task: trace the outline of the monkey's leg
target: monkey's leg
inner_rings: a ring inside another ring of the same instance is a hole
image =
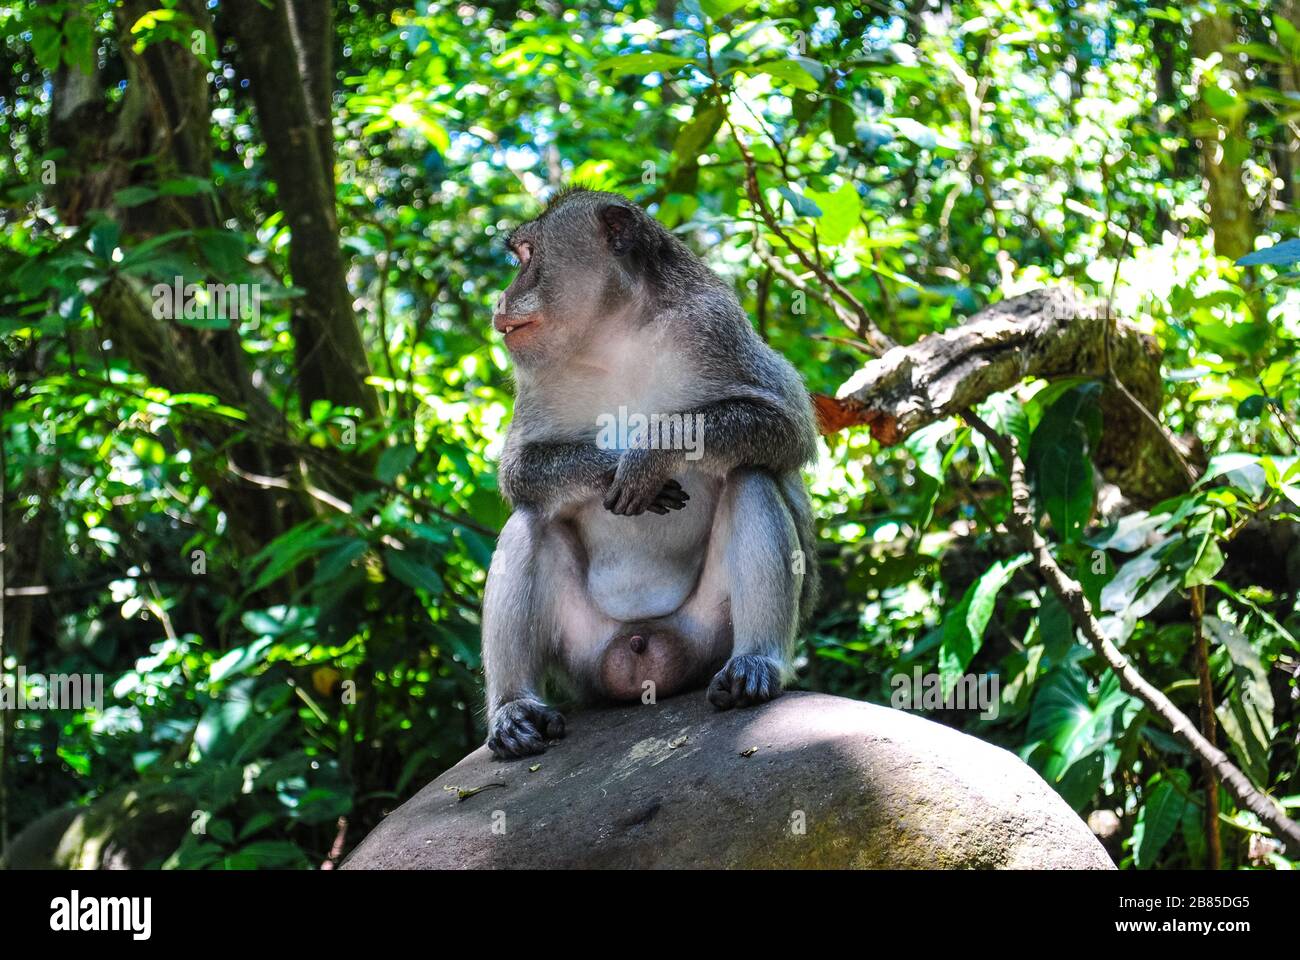
[[[546,705],[539,694],[543,672],[554,651],[554,633],[543,579],[539,574],[545,538],[545,524],[536,512],[526,508],[515,511],[503,527],[489,569],[484,596],[482,626],[483,657],[487,689],[488,746],[497,757],[508,758],[543,752],[546,739],[564,736],[563,715]]]
[[[720,538],[723,568],[721,578],[718,571],[706,571],[703,577],[726,583],[733,634],[731,657],[709,683],[707,699],[719,709],[758,704],[778,696],[782,690],[782,673],[787,669],[799,619],[799,601],[803,578],[797,529],[776,478],[764,471],[739,467],[728,474],[712,537]]]
[[[546,740],[564,736],[564,717],[545,703],[540,694],[542,678],[549,667],[561,667],[581,694],[590,694],[605,640],[617,633],[618,623],[599,611],[588,595],[582,549],[571,527],[562,522],[547,522],[531,508],[521,508],[511,515],[498,540],[485,589],[483,621],[483,647],[488,699],[489,748],[500,758],[516,757],[543,752]]]

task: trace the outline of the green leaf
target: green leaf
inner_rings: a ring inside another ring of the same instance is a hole
[[[692,118],[679,129],[675,140],[673,152],[679,163],[687,163],[697,160],[700,154],[713,140],[720,129],[725,117],[725,111],[714,99],[698,108]]]
[[[944,620],[939,658],[942,691],[945,701],[982,644],[984,634],[995,607],[997,595],[1018,569],[1025,565],[1030,559],[1028,554],[1022,554],[1010,560],[997,562],[969,587],[960,603]]]
[[[812,93],[819,90],[824,71],[817,62],[804,58],[790,58],[790,59],[771,61],[755,64],[749,64],[734,68],[738,71],[750,74],[766,74],[783,83],[791,85],[797,89]]]
[[[260,831],[278,822],[277,815],[267,811],[262,811],[253,815],[240,828],[237,839],[242,841],[254,835]]]
[[[1197,482],[1197,487],[1208,484],[1211,480],[1222,477],[1224,482],[1244,492],[1252,499],[1257,499],[1263,495],[1267,486],[1267,475],[1258,455],[1241,452],[1229,452],[1212,458],[1205,472]]]
[[[409,551],[400,551],[386,547],[383,553],[385,564],[394,577],[412,588],[424,591],[435,597],[442,595],[444,587],[442,579],[436,571],[409,555]]]
[[[467,553],[482,568],[487,569],[490,564],[494,548],[493,544],[476,531],[469,529],[462,529],[457,532],[457,538],[462,542]]]
[[[127,207],[134,207],[153,200],[159,195],[157,191],[151,188],[142,186],[131,186],[119,190],[114,193],[113,200],[118,206]]]
[[[1088,455],[1089,440],[1094,439],[1099,427],[1096,401],[1101,389],[1096,382],[1086,382],[1064,392],[1045,411],[1031,438],[1030,450],[1026,461],[1028,474],[1036,492],[1039,504],[1050,519],[1052,527],[1063,542],[1070,543],[1080,540],[1092,512],[1094,497],[1093,467]]]
[[[1272,19],[1284,52],[1288,53],[1291,60],[1300,62],[1300,27],[1298,27],[1282,16],[1274,12]]]
[[[1300,239],[1289,239],[1270,247],[1247,254],[1236,261],[1238,265],[1268,265],[1281,266],[1300,261]]]
[[[1190,782],[1186,770],[1172,769],[1153,789],[1138,814],[1133,836],[1134,864],[1143,870],[1154,866],[1159,855],[1178,828],[1187,805],[1186,794]]]
[[[1202,807],[1190,802],[1185,805],[1180,823],[1182,836],[1187,849],[1190,862],[1193,867],[1201,867],[1205,863],[1207,852],[1206,832]]]
[[[211,758],[221,756],[233,747],[238,729],[250,715],[252,707],[245,688],[241,689],[242,685],[249,683],[247,679],[233,685],[228,698],[213,702],[207,707],[195,729],[194,742],[200,756]]]
[[[120,225],[111,219],[103,218],[96,223],[91,232],[91,249],[95,256],[105,260],[110,259],[119,242],[120,234]]]
[[[1087,545],[1100,549],[1130,553],[1145,546],[1148,539],[1168,517],[1166,513],[1152,515],[1144,511],[1136,511],[1125,515],[1112,525],[1088,538],[1084,541]]]
[[[1038,457],[1035,473],[1037,491],[1044,510],[1050,519],[1053,528],[1064,542],[1075,542],[1081,538],[1092,510],[1094,492],[1092,466],[1081,441],[1075,444],[1060,438],[1054,438],[1055,442],[1038,444],[1043,453]]]
[[[1056,596],[1050,589],[1046,589],[1039,606],[1038,619],[1038,633],[1042,640],[1042,648],[1053,662],[1063,662],[1077,642],[1075,625],[1068,611]]]
[[[293,528],[274,540],[251,559],[249,566],[254,567],[269,558],[266,566],[251,588],[253,592],[259,591],[294,569],[320,548],[323,540],[333,532],[330,528],[314,521],[308,521]]]
[[[1262,394],[1258,394],[1247,397],[1237,405],[1236,413],[1239,419],[1254,419],[1259,417],[1267,406],[1268,397]]]
[[[944,454],[940,447],[940,442],[951,434],[956,427],[956,421],[951,418],[945,418],[916,431],[904,443],[905,448],[915,458],[917,471],[942,482],[945,475]]]
[[[352,539],[325,554],[318,565],[312,582],[316,585],[327,585],[338,578],[366,553],[368,545],[364,540]]]
[[[74,773],[80,776],[89,776],[91,772],[91,760],[89,756],[83,753],[77,752],[64,746],[58,746],[56,750],[56,755],[65,762]]]
[[[1227,697],[1215,712],[1227,737],[1244,770],[1257,786],[1264,787],[1268,783],[1269,752],[1276,729],[1273,719],[1274,701],[1266,670],[1255,648],[1233,623],[1207,615],[1202,621],[1207,635],[1225,647],[1233,665],[1231,686]]]
[[[213,229],[203,229],[196,232],[196,238],[205,261],[220,275],[234,275],[244,271],[247,246],[244,237],[240,234],[232,231]]]
[[[744,6],[749,0],[701,0],[701,6],[711,19],[717,21]]]
[[[146,12],[136,20],[130,29],[130,33],[137,34],[147,30],[152,30],[164,21],[176,21],[180,15],[178,11],[159,8]]]
[[[215,193],[215,188],[212,182],[207,178],[195,176],[184,176],[177,178],[169,179],[159,183],[158,188],[160,194],[166,196],[192,196],[201,193]]]
[[[301,849],[289,841],[268,841],[254,842],[243,847],[233,856],[226,858],[227,869],[259,869],[296,867],[306,865],[308,860]]]
[[[1243,53],[1254,59],[1275,63],[1286,63],[1286,58],[1282,52],[1266,43],[1235,43],[1226,45],[1223,50],[1228,53]]]
[[[1035,767],[1077,810],[1089,801],[1108,764],[1113,764],[1117,758],[1114,743],[1133,721],[1140,710],[1140,701],[1124,693],[1115,674],[1109,672],[1103,677],[1095,694],[1090,694],[1087,677],[1076,663],[1055,668],[1040,684],[1034,698],[1026,733],[1027,741],[1039,743],[1041,748],[1032,754]],[[1101,755],[1109,748],[1109,757]]]
[[[805,195],[822,213],[816,229],[819,241],[827,245],[837,245],[845,241],[854,227],[858,224],[861,210],[861,200],[852,182],[846,182],[836,191],[826,192],[809,189]]]
[[[134,263],[147,261],[153,259],[154,252],[176,240],[189,235],[193,232],[188,229],[168,232],[154,236],[125,251],[120,266],[125,267]]]
[[[822,216],[822,210],[816,203],[795,191],[791,186],[783,185],[777,188],[779,193],[790,203],[796,215],[816,218]]]
[[[594,69],[601,71],[609,71],[613,80],[630,75],[644,76],[654,73],[665,73],[693,62],[687,58],[665,54],[642,52],[644,53],[627,54],[606,58],[598,63]]]
[[[1022,458],[1027,457],[1032,443],[1030,426],[1027,413],[1023,405],[1008,390],[991,395],[977,407],[977,412],[998,433],[1011,436],[1016,439]]]
[[[263,610],[252,610],[244,612],[240,618],[241,624],[249,633],[259,637],[269,637],[282,639],[313,627],[317,614],[316,608],[308,606],[276,605]]]
[[[854,125],[854,115],[851,107],[837,96],[831,100],[829,109],[830,127],[836,143],[846,147],[851,146],[857,141]]]
[[[954,150],[960,149],[963,145],[960,141],[942,134],[908,117],[889,118],[889,123],[906,139],[923,149],[932,150],[939,148]]]
[[[1192,587],[1212,582],[1224,563],[1224,556],[1218,544],[1216,533],[1212,529],[1201,539],[1194,562],[1184,575],[1183,587]]]
[[[408,469],[416,458],[418,452],[415,446],[410,444],[402,444],[385,449],[379,458],[376,468],[376,476],[382,482],[392,484],[397,477]]]
[[[211,665],[209,672],[210,682],[217,683],[244,672],[263,661],[273,642],[270,637],[263,637],[244,647],[232,649]]]

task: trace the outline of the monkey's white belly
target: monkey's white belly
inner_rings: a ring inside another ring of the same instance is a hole
[[[585,505],[573,520],[588,554],[587,583],[590,598],[604,615],[621,622],[645,621],[667,616],[678,610],[694,591],[703,565],[718,498],[719,480],[691,471],[676,477],[691,498],[684,508],[662,516],[648,512],[636,517],[619,516],[606,511],[599,498]]]

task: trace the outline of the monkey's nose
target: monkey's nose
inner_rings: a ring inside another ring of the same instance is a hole
[[[647,645],[645,638],[640,635],[633,635],[629,640],[629,645],[633,652],[639,655],[644,653]]]

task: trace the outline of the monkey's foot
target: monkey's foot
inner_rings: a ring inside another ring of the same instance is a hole
[[[499,759],[512,759],[545,752],[547,740],[562,738],[565,732],[565,722],[562,714],[537,700],[529,699],[520,699],[504,703],[494,712],[489,722],[488,748]]]
[[[733,656],[713,678],[707,689],[707,699],[719,710],[758,705],[779,696],[783,689],[779,664],[771,658],[759,655]]]

